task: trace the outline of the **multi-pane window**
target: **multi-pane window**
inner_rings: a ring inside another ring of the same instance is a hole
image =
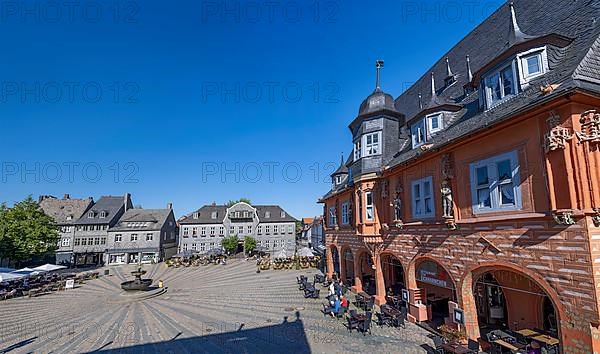
[[[262,225],[258,225],[260,226],[257,226],[257,234],[260,234],[258,235],[262,234]]]
[[[232,235],[234,235],[235,231],[235,227],[234,226],[230,226],[229,230],[229,234]]]
[[[205,243],[201,243],[200,246],[200,251],[205,251],[206,249]]]
[[[95,238],[90,238],[92,237],[88,238],[88,245],[93,245],[94,239]]]
[[[115,242],[122,242],[122,234],[115,234]]]
[[[365,195],[365,202],[366,220],[370,221],[374,220],[374,210],[373,197],[372,192],[366,192]]]
[[[201,236],[204,237],[206,236],[206,227],[201,227]]]
[[[66,247],[70,246],[70,239],[68,238],[63,238],[62,241],[62,247]]]
[[[343,225],[347,225],[349,223],[348,212],[349,206],[348,202],[346,202],[342,204],[342,223]]]
[[[136,234],[131,234],[130,239],[130,241],[137,241],[138,239],[138,235]]]
[[[244,230],[243,226],[238,226],[238,234],[241,234],[239,235],[243,234],[243,230]]]
[[[193,227],[192,230],[192,235],[193,237],[197,237],[198,233],[198,227]]]
[[[355,161],[359,160],[362,156],[362,146],[360,138],[359,140],[355,142],[354,147],[354,159]]]
[[[146,236],[146,241],[153,241],[153,234],[151,233],[147,233]]]
[[[332,227],[336,225],[337,223],[336,208],[334,207],[330,207],[329,210],[329,226]]]
[[[547,71],[547,62],[548,62],[546,49],[542,47],[523,53],[518,57],[519,63],[521,69],[522,81],[526,82],[542,74]]]
[[[474,213],[480,213],[509,210],[515,210],[520,209],[521,205],[520,189],[519,184],[519,165],[516,151],[504,154],[474,163],[470,164],[471,186]]]
[[[365,149],[364,156],[368,156],[379,155],[381,152],[381,132],[377,132],[373,133],[367,134],[364,136],[365,142]]]
[[[275,235],[277,235],[279,231],[279,229],[278,225],[273,225],[273,230]]]
[[[247,233],[250,234],[252,233],[252,226],[250,225],[248,226],[247,227]]]
[[[435,113],[437,114],[428,115],[427,118],[429,133],[433,133],[439,131],[443,128],[442,125],[442,114],[440,113]]]
[[[220,226],[219,229],[219,234],[220,236],[224,236],[225,229],[224,226]]]
[[[215,237],[216,227],[212,226],[210,228],[210,235],[211,237]]]
[[[432,177],[428,177],[418,180],[412,182],[412,202],[413,218],[423,218],[434,217],[435,212],[434,208],[432,186]]]
[[[426,133],[424,120],[421,119],[413,124],[412,124],[410,128],[412,141],[412,147],[415,148],[419,146],[420,146],[426,142]]]
[[[105,245],[106,243],[106,237],[101,237],[100,239],[100,243],[101,245]]]
[[[515,94],[516,92],[516,81],[512,63],[493,73],[485,78],[485,89],[488,105],[490,107],[500,102],[506,98]]]
[[[288,225],[288,233],[291,234],[293,233],[293,225]]]
[[[270,233],[270,225],[266,225],[265,228],[266,234],[269,235]]]
[[[74,246],[79,246],[81,242],[80,243],[80,238],[75,238],[74,242]]]
[[[183,230],[183,237],[187,238],[189,235],[189,229],[188,227],[184,227]]]
[[[198,250],[197,249],[197,244],[196,243],[192,243],[192,245],[191,249],[194,251]]]

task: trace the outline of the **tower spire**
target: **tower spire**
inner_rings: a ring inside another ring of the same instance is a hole
[[[469,82],[472,82],[473,78],[473,77],[470,60],[470,56],[468,54],[466,57],[466,61],[468,77]]]
[[[451,69],[449,61],[449,57],[446,57],[446,76],[449,77],[454,76],[454,75]]]
[[[517,19],[513,0],[509,4],[511,15],[510,31],[509,33],[508,46],[511,47],[516,44],[525,40],[531,38],[531,37],[522,32],[519,26]]]
[[[342,151],[341,156],[341,161],[340,166],[343,166],[344,164],[344,155]]]
[[[432,102],[436,96],[435,79],[434,72],[431,72],[431,96]]]
[[[376,60],[376,87],[375,91],[377,92],[381,91],[380,80],[380,72],[381,70],[384,66],[384,61],[382,60]]]

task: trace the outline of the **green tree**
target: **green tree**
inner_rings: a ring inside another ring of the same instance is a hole
[[[252,238],[254,237],[246,236],[244,239],[244,250],[246,254],[249,254],[256,249],[257,243],[256,239]]]
[[[15,261],[21,262],[28,261],[37,256],[42,256],[50,252],[55,251],[59,237],[58,228],[51,217],[45,214],[30,195],[27,199],[15,204],[13,208],[8,208],[3,204],[0,208],[0,258],[8,258]]]
[[[236,235],[232,235],[224,238],[221,243],[222,246],[227,253],[232,254],[236,252],[238,245],[238,238]]]
[[[226,203],[226,206],[229,207],[230,207],[238,203],[243,202],[249,204],[251,204],[251,200],[250,200],[246,198],[241,198],[237,200],[231,200]]]

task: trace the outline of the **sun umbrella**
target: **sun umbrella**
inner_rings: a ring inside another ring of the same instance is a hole
[[[31,268],[26,268],[28,267],[11,272],[10,274],[22,275],[26,276],[31,275],[38,275],[40,272],[41,271],[37,271]]]
[[[288,257],[287,253],[285,249],[283,249],[274,257],[277,258],[288,258]]]
[[[68,267],[56,265],[50,264],[46,264],[41,266],[33,268],[34,270],[44,272],[49,272],[58,270],[62,269],[66,269]]]
[[[9,273],[0,273],[0,282],[5,282],[18,279],[25,277],[24,275],[13,274]]]
[[[312,251],[310,249],[306,248],[302,248],[302,249],[298,251],[298,255],[301,257],[313,257],[314,255]]]

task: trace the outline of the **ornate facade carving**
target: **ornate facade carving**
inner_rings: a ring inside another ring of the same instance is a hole
[[[454,179],[454,168],[450,154],[444,154],[441,161],[442,167],[442,181],[440,190],[442,202],[443,217],[446,221],[446,224],[449,230],[454,230],[458,229],[455,219],[454,214],[454,210],[453,195],[451,185],[451,180]]]
[[[549,132],[545,134],[544,147],[546,153],[560,149],[565,149],[568,141],[573,138],[570,129],[560,126],[560,117],[555,112],[551,112],[550,117],[546,120],[548,124]]]
[[[592,216],[592,220],[594,224],[596,227],[600,227],[600,208],[594,208],[593,210],[595,214],[595,215]]]
[[[402,213],[402,199],[403,187],[398,183],[395,190],[395,196],[392,205],[394,212],[394,220],[395,226],[399,228],[403,228]]]
[[[567,210],[565,211],[555,211],[553,214],[554,219],[558,225],[570,226],[575,224],[575,221],[573,217],[574,214],[573,211]]]
[[[382,182],[381,189],[381,195],[384,199],[388,197],[388,184],[389,184],[387,180],[385,180]]]
[[[600,112],[593,110],[584,112],[581,116],[580,121],[582,129],[582,132],[575,132],[579,140],[580,144],[585,142],[596,143],[600,143]]]

